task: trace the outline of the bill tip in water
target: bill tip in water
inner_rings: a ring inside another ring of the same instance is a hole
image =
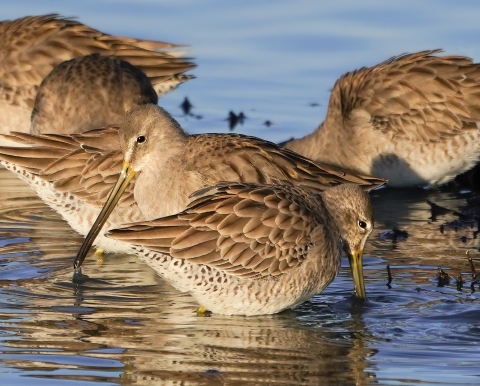
[[[350,303],[354,310],[361,310],[371,305],[370,301],[365,297],[360,297],[354,292],[348,301]]]
[[[72,278],[72,282],[75,284],[82,284],[88,280],[89,279],[88,275],[84,275],[82,272],[81,266],[77,268],[75,268],[74,273]]]

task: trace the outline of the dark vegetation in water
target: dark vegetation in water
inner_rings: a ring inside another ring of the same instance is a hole
[[[192,112],[192,108],[194,107],[189,100],[188,97],[185,97],[184,101],[179,106],[182,111],[184,116],[189,116],[199,120],[203,118],[203,116],[194,114]]]
[[[439,287],[443,287],[450,284],[450,278],[448,274],[442,268],[438,268],[437,271],[437,277],[438,281],[437,286]]]
[[[247,118],[243,112],[241,112],[237,115],[232,111],[230,111],[227,119],[229,126],[230,131],[233,131],[237,125],[243,125],[246,118]]]

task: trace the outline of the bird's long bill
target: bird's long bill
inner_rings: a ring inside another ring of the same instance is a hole
[[[360,299],[366,299],[366,294],[364,282],[363,271],[363,250],[357,250],[359,251],[354,251],[352,255],[349,254],[348,256],[353,279],[355,292],[356,297]]]
[[[110,193],[100,213],[80,248],[74,261],[74,268],[80,267],[85,259],[86,255],[109,216],[132,178],[135,176],[136,172],[130,166],[128,162],[124,161],[120,175],[114,187]]]

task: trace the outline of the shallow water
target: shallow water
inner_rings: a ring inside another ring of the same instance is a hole
[[[72,283],[72,260],[82,239],[11,174],[2,169],[0,175],[0,384],[45,385],[121,384],[158,385],[330,384],[353,385],[460,385],[480,383],[480,289],[477,283],[472,292],[470,266],[465,253],[468,249],[475,265],[480,270],[479,242],[475,237],[476,223],[465,227],[452,212],[433,216],[427,201],[455,210],[464,206],[468,191],[380,190],[372,194],[377,224],[365,250],[365,274],[369,302],[362,308],[354,308],[349,299],[352,289],[346,260],[338,277],[325,291],[293,311],[266,317],[196,317],[194,300],[170,287],[134,256],[112,255],[101,261],[87,260],[83,271],[90,278],[79,286]],[[0,2],[3,19],[52,12],[75,17],[106,32],[189,44],[199,67],[192,72],[198,77],[159,101],[191,132],[228,131],[227,112],[244,112],[248,119],[234,131],[278,141],[308,133],[318,125],[325,114],[330,89],[340,74],[365,65],[372,65],[402,52],[442,47],[450,54],[465,54],[480,60],[477,35],[480,5],[475,2],[403,2],[399,6],[380,1],[355,2],[342,1],[316,7],[306,1],[272,3],[248,1],[232,5],[219,1],[185,2],[127,1],[38,2],[33,1]],[[408,238],[392,240],[383,234],[395,227],[408,232]],[[183,116],[179,106],[187,95],[192,103],[194,116]],[[440,267],[451,276],[451,283],[440,287],[436,270]],[[466,284],[458,291],[454,278],[461,272]],[[387,265],[391,267],[392,281],[388,284]]]

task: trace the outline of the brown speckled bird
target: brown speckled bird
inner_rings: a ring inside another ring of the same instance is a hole
[[[148,77],[138,68],[125,61],[96,54],[92,54],[60,63],[41,83],[36,97],[31,119],[31,134],[65,134],[80,133],[112,124],[118,124],[122,122],[127,111],[133,107],[139,105],[158,102],[158,97]]]
[[[314,160],[331,164],[355,172],[387,178],[389,186],[400,187],[441,184],[470,169],[478,162],[480,155],[480,132],[478,126],[480,119],[480,64],[474,63],[470,58],[459,56],[437,56],[439,49],[394,57],[376,66],[362,69],[345,74],[336,83],[332,91],[326,118],[317,130],[303,138],[287,142],[286,147]]]
[[[151,81],[156,92],[160,96],[192,77],[183,73],[196,66],[187,58],[178,58],[178,46],[167,43],[114,36],[102,33],[79,22],[53,14],[40,16],[32,16],[0,22],[0,34],[2,38],[0,46],[0,133],[15,131],[29,132],[30,128],[30,119],[38,87],[44,78],[60,63],[75,58],[95,53],[124,60],[141,69]]]
[[[356,293],[359,298],[365,298],[362,262],[364,245],[373,228],[373,211],[368,195],[357,185],[345,184],[330,188],[319,194],[313,194],[308,190],[287,185],[232,184],[225,183],[196,192],[193,196],[194,201],[182,212],[165,218],[134,224],[122,229],[111,230],[107,236],[132,245],[132,249],[159,274],[179,290],[189,292],[204,308],[216,313],[251,315],[276,313],[300,304],[321,291],[334,279],[339,270],[342,251],[346,252],[349,258]]]
[[[188,135],[166,111],[155,105],[136,106],[129,111],[121,127],[110,127],[74,135],[40,135],[18,134],[12,137],[29,147],[0,147],[0,162],[29,184],[45,202],[60,213],[76,231],[83,235],[89,233],[77,263],[80,264],[96,236],[101,233],[96,245],[111,251],[124,251],[125,245],[102,236],[108,229],[117,228],[126,223],[153,219],[176,213],[184,209],[189,202],[189,196],[197,190],[225,181],[248,183],[272,184],[285,182],[300,186],[318,193],[330,187],[349,182],[358,184],[367,190],[385,184],[384,180],[347,172],[322,164],[313,162],[293,152],[258,138],[233,134],[210,134]],[[128,182],[135,177],[134,185]],[[106,221],[104,231],[99,232]]]
[[[176,213],[185,208],[189,201],[189,196],[196,191],[223,181],[247,183],[274,184],[284,181],[318,193],[330,187],[349,182],[359,184],[367,190],[385,184],[384,180],[345,172],[327,165],[316,163],[295,153],[258,138],[234,134],[210,134],[188,135],[170,115],[158,106],[150,105],[137,106],[129,111],[119,133],[121,149],[118,154],[123,154],[123,167],[118,180],[108,197],[102,210],[87,236],[74,264],[80,265],[89,249],[125,189],[131,186],[129,181],[136,176],[135,187],[129,191],[143,216],[149,220]],[[105,188],[100,177],[95,180],[95,188]],[[76,176],[77,184],[82,184],[82,179]],[[114,166],[108,162],[109,171]]]

